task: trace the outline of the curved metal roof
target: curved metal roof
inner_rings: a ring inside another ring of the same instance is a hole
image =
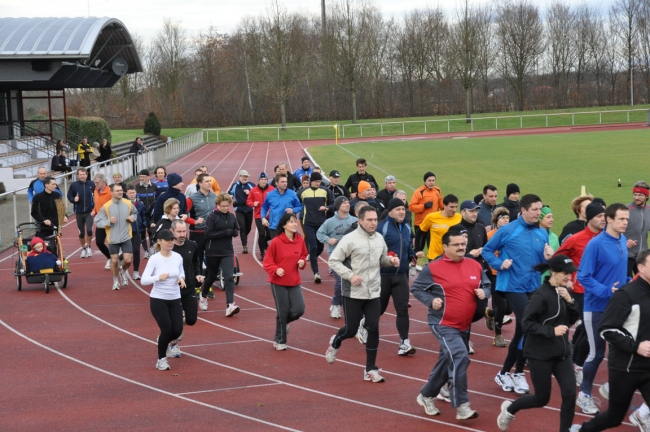
[[[141,72],[142,66],[130,34],[122,22],[114,18],[102,17],[90,17],[88,18],[0,18],[0,60],[50,60],[57,59],[69,61],[76,61],[81,64],[95,68],[103,68],[116,57],[123,57],[129,65],[128,73]]]

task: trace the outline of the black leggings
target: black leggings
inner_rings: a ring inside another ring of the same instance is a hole
[[[525,358],[523,354],[523,350],[519,349],[519,345],[522,341],[524,337],[524,334],[521,323],[523,322],[523,314],[529,297],[531,293],[518,293],[506,292],[505,297],[515,314],[516,319],[514,335],[508,347],[508,353],[503,365],[502,374],[509,372],[516,363],[515,373],[519,373],[523,372],[525,364]]]
[[[212,284],[218,279],[219,268],[221,267],[224,280],[224,284],[223,288],[226,296],[226,304],[228,305],[234,302],[234,256],[228,256],[224,257],[206,257],[207,274],[202,285],[201,295],[206,298]]]
[[[183,329],[183,309],[181,299],[166,300],[155,298],[150,298],[150,310],[160,329],[160,334],[158,338],[158,359],[166,358],[166,351],[169,344],[172,340],[176,340],[181,334]]]
[[[304,230],[306,244],[309,252],[309,256],[312,272],[315,274],[319,272],[318,263],[319,257],[324,249],[324,244],[319,241],[316,236],[317,230],[318,232],[318,227],[313,226],[309,225],[303,225],[303,232]]]
[[[198,304],[196,296],[196,290],[194,286],[188,286],[188,287],[182,290],[181,297],[182,308],[185,313],[185,325],[192,326],[196,323],[198,315]]]
[[[560,414],[560,432],[568,432],[572,425],[575,412],[576,382],[571,358],[568,357],[563,360],[544,360],[528,359],[531,380],[535,393],[522,396],[514,401],[508,409],[508,412],[514,415],[520,410],[534,408],[540,408],[547,405],[551,397],[552,379],[552,375],[554,375],[560,387],[562,399]]]
[[[381,305],[380,298],[367,300],[355,299],[343,296],[343,302],[345,321],[344,327],[340,328],[335,337],[332,343],[333,348],[338,349],[343,340],[355,337],[362,318],[365,316],[365,327],[368,332],[368,336],[366,346],[366,372],[377,368],[375,364],[379,339],[379,329],[378,329]]]
[[[106,232],[104,228],[97,227],[95,231],[95,236],[96,244],[101,253],[108,259],[110,259],[110,253],[108,248],[105,243],[106,243]]]
[[[242,246],[247,246],[247,237],[250,232],[252,227],[253,217],[253,212],[243,213],[245,212],[236,212],[236,217],[240,230],[240,234]]]
[[[263,219],[259,218],[254,220],[257,228],[258,234],[258,246],[261,253],[265,253],[271,238],[270,234],[270,230],[262,224],[262,220]]]
[[[133,271],[139,271],[140,258],[140,248],[141,238],[139,232],[133,232],[131,240],[132,244],[132,249],[133,249],[132,253]]]
[[[409,289],[409,282],[407,274],[399,274],[397,275],[381,275],[381,291],[380,296],[381,308],[380,312],[382,316],[387,308],[391,295],[393,298],[393,302],[396,313],[396,326],[401,340],[408,339],[409,327],[410,322],[408,311]]]
[[[418,252],[423,251],[425,246],[428,246],[430,241],[430,233],[427,231],[421,231],[418,225],[414,226],[415,233],[414,246],[415,251]]]
[[[196,231],[190,231],[190,239],[197,243],[197,249],[198,259],[200,264],[200,268],[202,273],[199,275],[203,274],[203,265],[205,257],[205,241],[206,243],[205,234],[203,231],[198,232]]]

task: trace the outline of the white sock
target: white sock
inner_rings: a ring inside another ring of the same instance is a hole
[[[638,409],[640,417],[648,417],[650,414],[650,409],[646,403],[643,403],[641,407]]]

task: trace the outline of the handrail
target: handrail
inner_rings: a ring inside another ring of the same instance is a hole
[[[56,154],[55,143],[48,136],[44,135],[38,130],[26,125],[22,125],[18,122],[14,122],[13,125],[14,131],[17,127],[20,132],[20,136],[11,139],[22,142],[30,149],[43,152],[44,153],[51,157]]]

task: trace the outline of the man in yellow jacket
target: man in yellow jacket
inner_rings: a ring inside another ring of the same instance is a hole
[[[459,224],[462,220],[461,214],[457,213],[459,199],[454,194],[449,194],[443,198],[443,209],[437,212],[431,213],[425,217],[420,226],[423,233],[429,232],[430,236],[429,247],[427,256],[430,261],[443,254],[442,236],[453,226]]]
[[[430,214],[439,211],[443,208],[443,201],[440,187],[435,186],[436,178],[435,174],[431,172],[424,173],[424,185],[415,190],[409,204],[409,210],[414,214],[414,221],[415,243],[414,250],[418,252],[423,250],[429,239],[426,230],[422,230],[420,226],[423,220]]]

